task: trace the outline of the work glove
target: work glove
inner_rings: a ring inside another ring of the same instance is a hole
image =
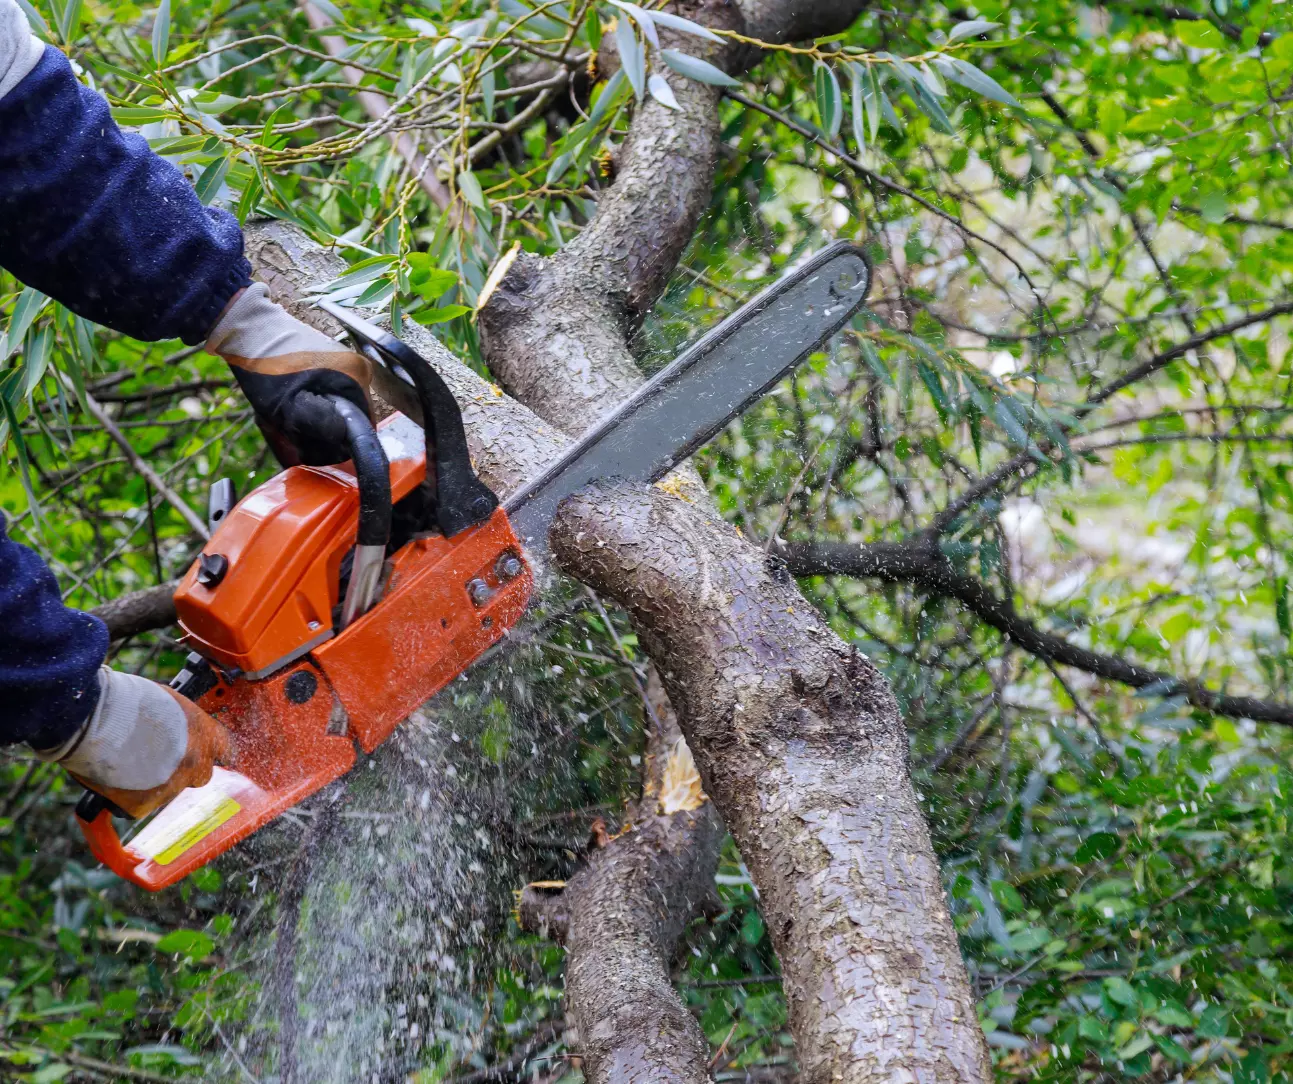
[[[267,286],[255,282],[235,298],[209,335],[205,349],[225,359],[255,412],[257,422],[281,465],[329,465],[350,459],[345,426],[328,396],[343,396],[372,416],[370,398],[371,362],[289,315],[283,308],[269,299]]]
[[[165,685],[104,667],[99,671],[100,697],[95,710],[76,735],[54,750],[36,751],[42,760],[59,762],[77,781],[106,798],[131,817],[139,818],[161,807],[186,788],[202,786],[210,780],[215,764],[231,764],[235,748],[231,734],[200,708]]]

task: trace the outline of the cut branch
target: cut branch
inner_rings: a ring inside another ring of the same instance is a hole
[[[568,954],[566,973],[567,1004],[578,1026],[589,1081],[707,1083],[709,1052],[703,1033],[673,988],[669,968],[687,920],[713,892],[713,880],[723,829],[711,802],[705,800],[696,808],[666,812],[659,807],[672,757],[692,761],[662,688],[654,687],[652,716],[662,723],[649,740],[647,781],[641,801],[628,813],[624,831],[591,855],[588,863],[557,896],[526,888],[519,909],[522,928],[565,942]]]
[[[1037,624],[1014,609],[1013,602],[996,596],[981,581],[957,572],[941,552],[930,546],[908,543],[876,543],[867,545],[829,542],[793,542],[779,544],[777,552],[795,576],[839,575],[914,584],[932,594],[955,599],[1022,648],[1041,659],[1057,662],[1137,689],[1156,688],[1165,696],[1182,695],[1191,705],[1215,714],[1293,726],[1293,705],[1250,697],[1227,695],[1198,682],[1139,664],[1120,656],[1095,652],[1039,628]]]

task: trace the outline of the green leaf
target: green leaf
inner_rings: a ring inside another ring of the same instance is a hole
[[[204,114],[215,115],[228,110],[244,103],[244,98],[213,92],[203,92],[193,96],[189,103],[193,108]],[[176,53],[180,52],[177,48]]]
[[[171,17],[170,0],[162,0],[155,19],[151,37],[152,56],[159,67],[164,65],[169,49],[169,41]]]
[[[4,419],[19,462],[21,483],[34,519],[43,527],[44,521],[40,506],[31,483],[31,466],[24,437],[20,428],[19,420],[7,396],[0,396],[0,409],[4,414]]]
[[[950,119],[937,98],[929,88],[923,79],[916,79],[911,87],[913,100],[930,119],[936,128],[946,134],[955,134],[955,129]]]
[[[822,129],[833,139],[839,134],[842,124],[844,110],[840,85],[837,77],[832,69],[819,61],[815,66],[814,80],[816,101]]]
[[[993,79],[974,65],[958,57],[938,57],[935,62],[940,71],[948,78],[957,83],[966,89],[997,102],[1022,110],[1023,106],[1016,98]]]
[[[941,98],[948,96],[947,88],[942,79],[934,69],[927,62],[921,62],[918,69],[923,82],[934,95]]]
[[[708,62],[671,48],[663,48],[660,56],[670,68],[691,79],[711,85],[733,87],[741,85],[739,81]]]
[[[1050,931],[1043,927],[1032,927],[1011,935],[1010,947],[1020,954],[1033,952],[1045,945],[1053,938]]]
[[[472,171],[463,171],[458,174],[457,182],[460,194],[473,206],[481,210],[486,210],[487,204],[479,180]]]
[[[946,425],[951,407],[941,378],[932,367],[923,360],[918,360],[916,364],[917,372],[922,382],[930,393],[940,420]]]
[[[458,283],[458,274],[454,271],[437,268],[431,268],[414,272],[410,276],[410,283],[414,292],[427,301],[435,301]]]
[[[172,115],[168,110],[157,107],[118,106],[111,109],[113,118],[118,124],[132,126],[161,121]]]
[[[974,37],[979,36],[999,27],[1000,23],[994,21],[979,19],[961,21],[953,27],[948,36],[947,43],[952,44]]]
[[[852,62],[849,66],[851,87],[851,110],[852,132],[860,155],[868,146],[867,128],[867,117],[865,100],[866,94],[866,73],[860,65]]]
[[[1082,1016],[1077,1024],[1080,1037],[1097,1042],[1106,1042],[1108,1038],[1108,1026],[1103,1020],[1095,1016]]]
[[[1124,1061],[1132,1059],[1154,1045],[1153,1035],[1142,1032],[1134,1039],[1118,1051],[1118,1057]]]
[[[1078,849],[1075,855],[1075,862],[1081,863],[1108,858],[1119,850],[1121,846],[1121,839],[1116,833],[1108,832],[1097,832],[1089,836]]]
[[[652,97],[666,107],[678,111],[680,107],[670,86],[663,76],[657,73],[652,73],[648,80],[648,90]]]
[[[654,20],[655,13],[646,11],[637,5],[623,0],[607,0],[614,6],[626,12],[641,29],[646,38],[655,48],[659,49],[660,44]]]
[[[133,1012],[139,1000],[139,992],[135,989],[127,988],[114,991],[103,998],[103,1006],[107,1011],[128,1013]]]
[[[1214,225],[1224,222],[1229,214],[1229,203],[1224,193],[1219,191],[1212,191],[1204,195],[1200,201],[1200,209],[1202,218],[1207,222]]]
[[[867,66],[866,71],[866,77],[863,92],[863,101],[866,111],[870,142],[874,143],[877,139],[882,117],[881,101],[883,94],[880,88],[879,77],[874,66]]]
[[[1175,1001],[1168,1001],[1158,1007],[1153,1014],[1160,1022],[1167,1026],[1186,1028],[1192,1027],[1194,1023],[1192,1016],[1185,1008]]]
[[[646,60],[643,46],[634,33],[628,19],[621,18],[616,21],[615,33],[617,48],[620,56],[621,66],[632,86],[639,102],[643,101],[646,91]]]
[[[1187,46],[1203,49],[1218,49],[1224,46],[1225,40],[1221,32],[1208,21],[1201,20],[1177,20],[1172,23],[1173,31],[1178,39]]]
[[[472,311],[469,306],[461,304],[452,304],[445,307],[426,309],[413,313],[411,318],[417,323],[424,326],[443,323],[461,316]]]
[[[656,24],[721,44],[725,40],[709,29],[683,17],[666,12],[653,10],[650,15]]]
[[[595,56],[600,47],[602,36],[602,25],[595,5],[590,5],[585,17],[585,32],[590,50]]]
[[[180,955],[192,960],[199,960],[209,955],[214,947],[214,940],[205,932],[180,928],[172,931],[161,938],[157,943],[156,948],[158,952],[168,955]]]
[[[359,285],[388,275],[397,262],[399,257],[391,255],[380,255],[367,258],[353,265],[345,272],[322,288],[321,292],[330,293],[342,289]],[[411,254],[410,259],[415,255],[425,256],[425,254]]]
[[[83,0],[64,0],[64,4],[58,18],[59,30],[63,41],[67,44],[72,44],[80,25],[83,9]]]
[[[253,175],[247,183],[240,197],[236,210],[236,216],[240,226],[245,225],[247,219],[256,208],[263,190],[259,176]]]
[[[1210,1005],[1203,1011],[1195,1028],[1196,1033],[1202,1037],[1217,1039],[1226,1037],[1229,1032],[1230,1015],[1223,1005]]]
[[[556,183],[566,172],[569,168],[573,159],[573,154],[569,151],[556,157],[551,164],[545,178],[545,184],[550,186]],[[678,107],[675,102],[674,108]]]
[[[588,123],[595,128],[613,111],[628,84],[623,68],[617,70],[607,83],[603,85],[593,105]]]
[[[49,300],[47,296],[31,287],[24,287],[12,309],[9,322],[4,333],[0,338],[0,361],[6,360],[25,338],[27,331]]]
[[[195,192],[199,200],[204,206],[209,204],[219,192],[231,164],[231,157],[227,155],[215,160],[206,167],[195,184]]]
[[[882,381],[890,386],[894,383],[892,375],[887,367],[879,356],[873,344],[868,339],[861,339],[858,344],[860,352],[869,369]]]
[[[207,137],[200,135],[185,135],[183,136],[148,140],[149,146],[156,154],[176,157],[198,151],[207,143]]]
[[[1016,888],[1005,881],[995,880],[990,883],[990,891],[1001,907],[1008,913],[1017,913],[1023,911],[1025,907],[1024,900]]]
[[[1103,986],[1108,997],[1115,1003],[1131,1008],[1138,1008],[1140,1004],[1139,996],[1134,988],[1124,978],[1117,976],[1112,976],[1104,979]]]
[[[18,4],[23,11],[33,32],[41,37],[48,38],[50,34],[49,27],[41,13],[27,0],[18,0]]]
[[[905,129],[903,123],[887,94],[881,89],[878,96],[880,113],[883,121],[901,135]]]
[[[378,279],[371,284],[354,300],[353,304],[358,307],[382,306],[395,294],[396,286],[394,279]]]

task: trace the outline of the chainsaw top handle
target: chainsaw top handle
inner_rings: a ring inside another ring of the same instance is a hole
[[[345,425],[347,441],[358,484],[360,503],[356,544],[363,546],[386,546],[390,539],[392,519],[392,500],[388,459],[375,429],[365,412],[349,400],[340,396],[330,396],[334,408]]]
[[[496,495],[477,477],[472,466],[462,418],[456,399],[435,368],[422,356],[398,338],[329,300],[322,300],[319,306],[335,318],[367,356],[407,375],[417,393],[426,445],[426,476],[424,486],[427,528],[434,524],[449,538],[488,520],[500,503]]]

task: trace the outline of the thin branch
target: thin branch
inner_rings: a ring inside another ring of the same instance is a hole
[[[874,183],[915,202],[930,212],[947,221],[968,237],[995,250],[1013,266],[1032,292],[1039,305],[1049,312],[1040,292],[1027,272],[1015,257],[1001,245],[974,231],[958,218],[908,188],[869,169],[859,161],[818,133],[787,116],[735,90],[729,89],[724,92],[730,98],[779,122],[833,155],[859,175]]]
[[[193,510],[138,453],[98,401],[86,390],[83,401],[87,410],[102,426],[109,436],[122,450],[134,469],[146,479],[167,501],[198,536],[205,541],[211,537],[207,526]],[[67,390],[75,392],[71,380],[60,372],[59,376]]]
[[[983,582],[957,572],[941,551],[924,544],[902,543],[860,544],[824,542],[800,542],[780,544],[775,550],[796,576],[835,575],[913,583],[932,594],[957,600],[1020,647],[1042,660],[1051,660],[1136,689],[1154,688],[1162,696],[1182,695],[1192,706],[1220,715],[1293,726],[1293,704],[1221,693],[1198,682],[1144,666],[1121,656],[1097,653],[1040,628],[1037,624],[1015,611],[1012,601],[996,597]]]
[[[1172,361],[1197,348],[1215,340],[1227,337],[1244,328],[1268,321],[1278,316],[1293,313],[1293,299],[1272,306],[1262,312],[1246,315],[1237,319],[1200,332],[1169,348],[1156,354],[1141,364],[1090,395],[1084,405],[1086,411],[1104,402],[1121,390],[1159,371]]]
[[[433,164],[418,151],[415,139],[406,133],[400,133],[392,138],[395,149],[405,160],[425,193],[442,210],[448,209],[453,197],[439,179],[435,169],[428,168]],[[364,73],[354,66],[339,59],[346,50],[346,44],[341,37],[321,33],[331,26],[331,20],[307,0],[300,0],[300,5],[312,29],[319,33],[319,40],[328,54],[342,64],[342,72],[347,82],[356,87],[361,83]],[[375,120],[382,120],[391,108],[384,99],[369,88],[358,90],[356,96],[366,112]]]

